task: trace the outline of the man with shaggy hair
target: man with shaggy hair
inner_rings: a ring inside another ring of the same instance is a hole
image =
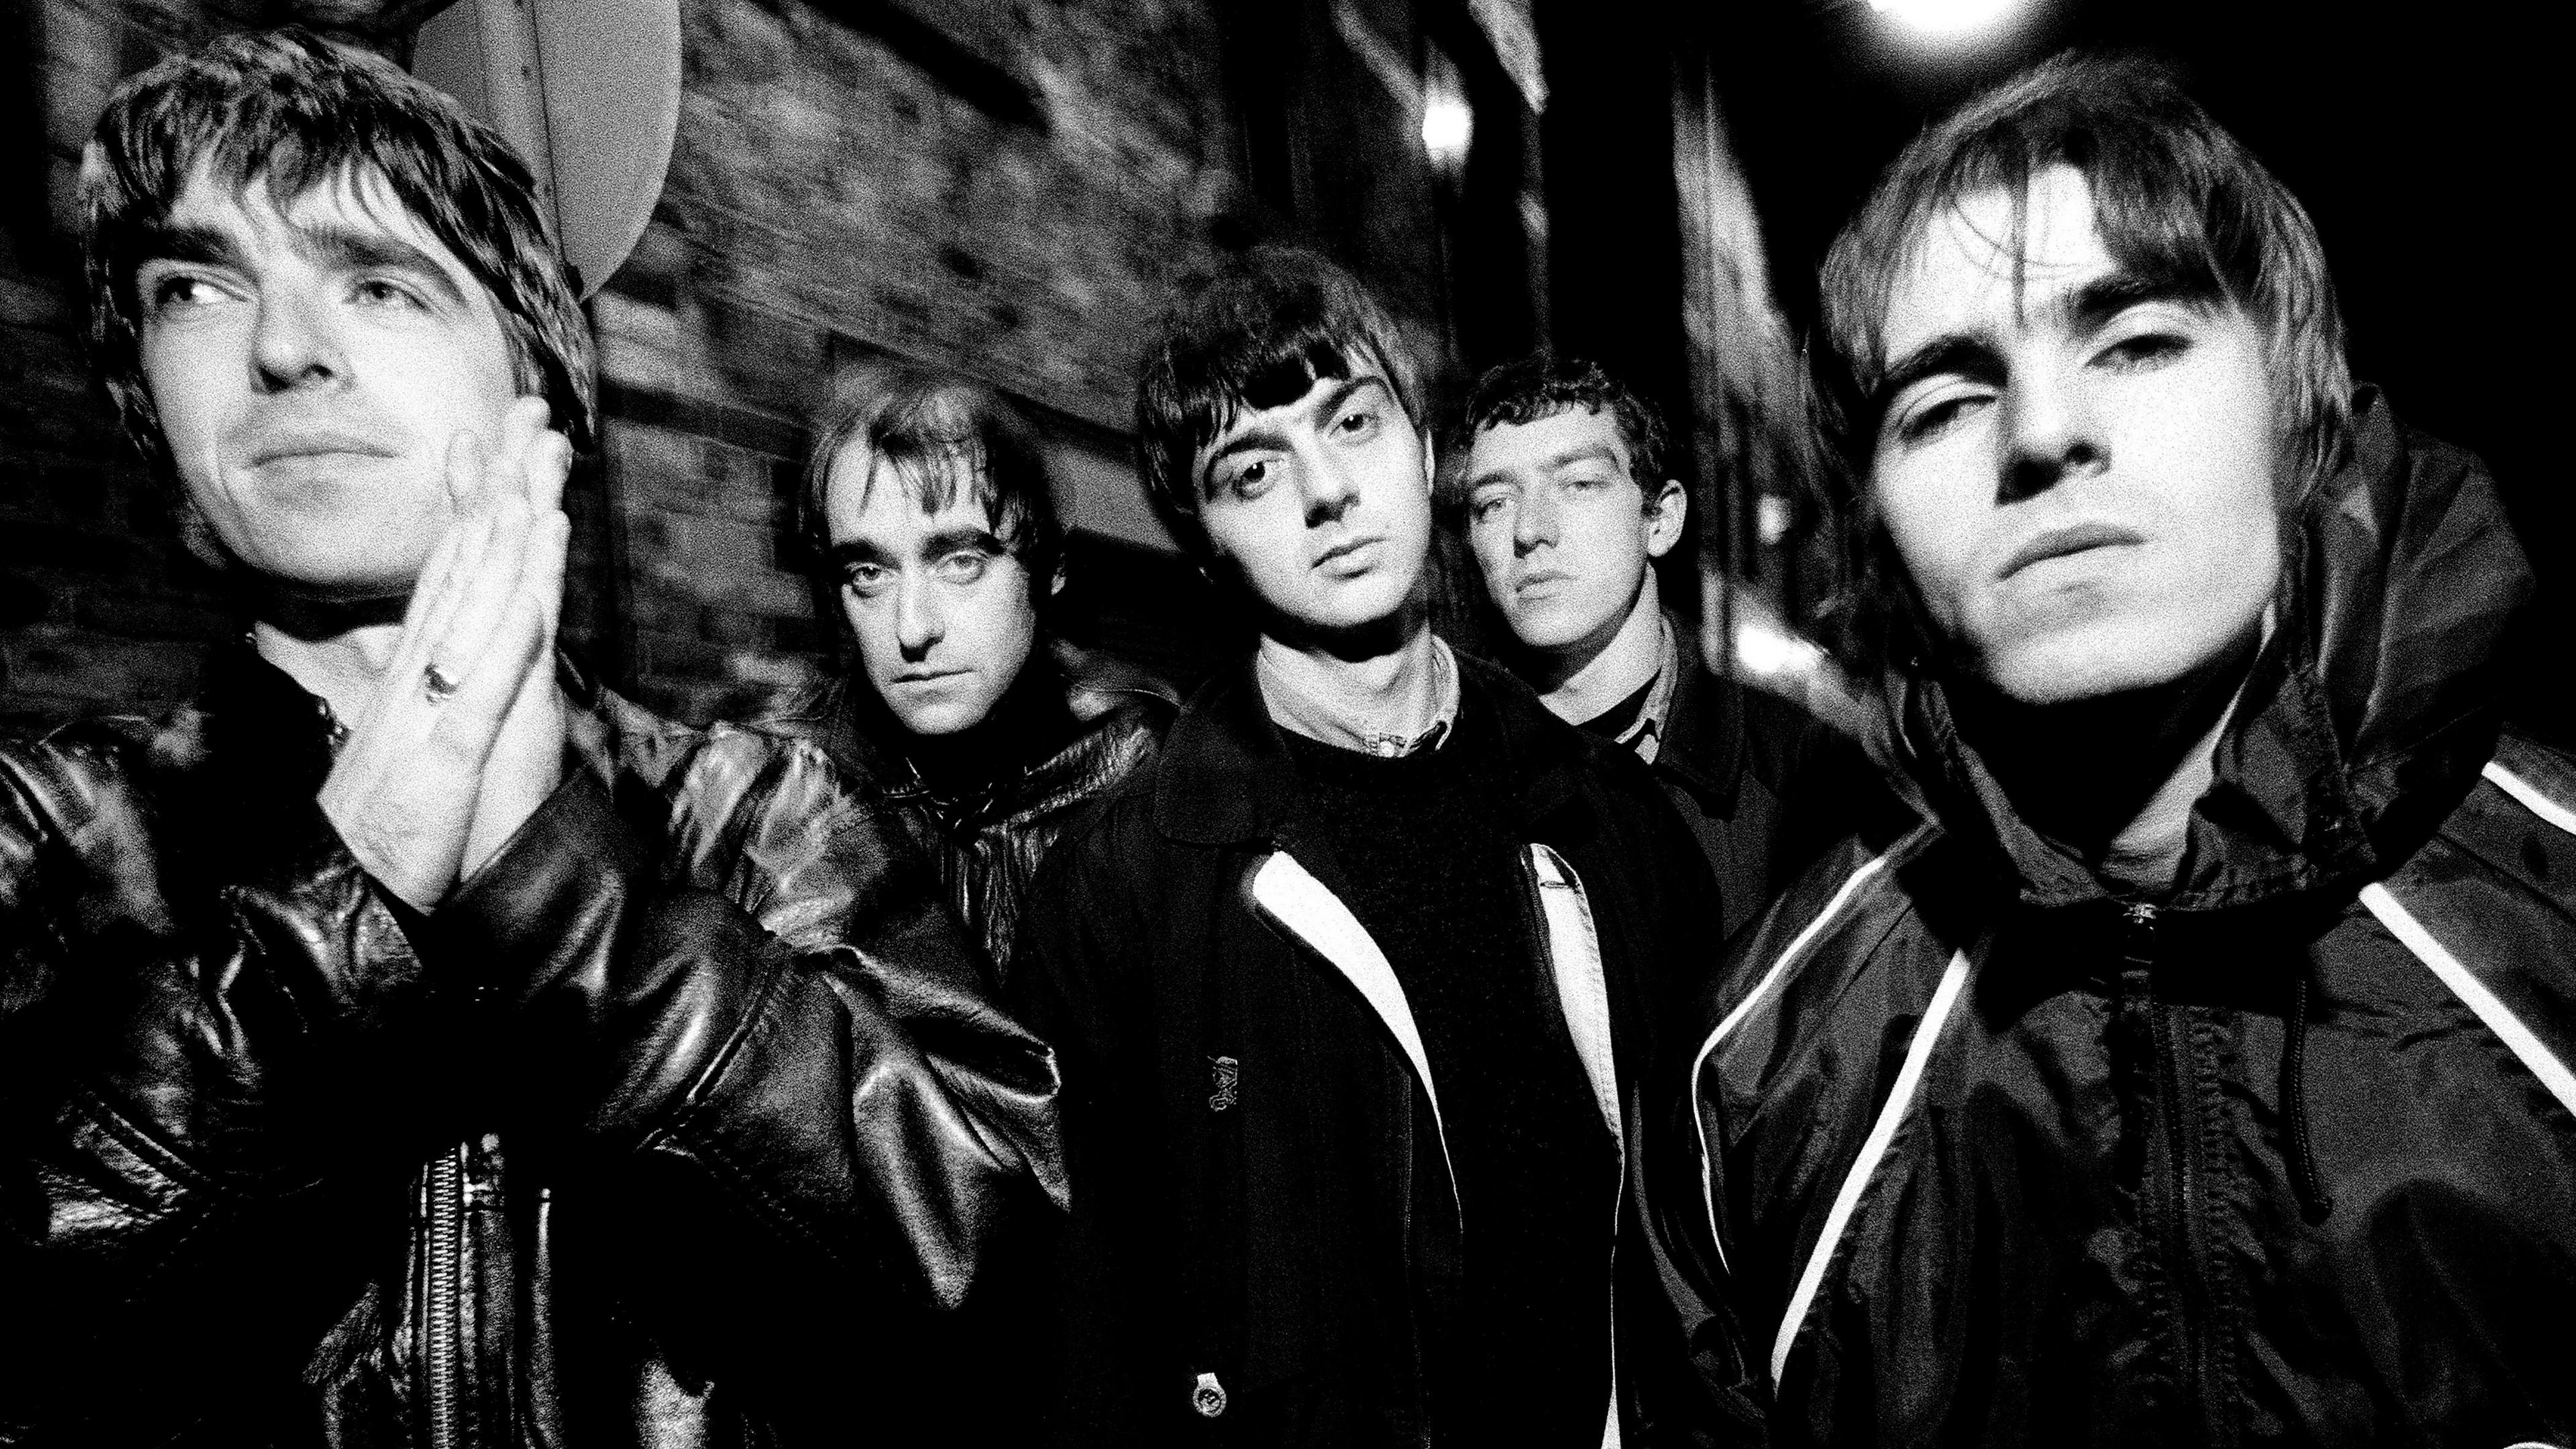
[[[1696,638],[1725,628],[1724,590],[1706,589],[1697,630],[1664,606],[1656,566],[1684,536],[1689,495],[1665,468],[1666,428],[1654,406],[1594,363],[1541,352],[1491,368],[1470,392],[1452,446],[1463,458],[1449,499],[1507,642],[1502,656],[1556,716],[1629,748],[1650,768],[1689,827],[1721,889],[1712,914],[1719,935],[1729,936],[1826,849],[1866,821],[1909,822],[1858,745],[1797,706],[1741,682],[1721,650],[1713,667],[1703,668]]]
[[[914,368],[870,369],[852,380],[818,426],[803,498],[809,541],[854,646],[850,674],[780,726],[823,743],[855,783],[872,792],[938,865],[951,910],[1005,974],[1027,887],[1047,853],[1087,807],[1150,757],[1172,712],[1167,695],[1111,676],[1056,640],[1046,625],[1064,579],[1064,532],[1040,443],[1016,410],[988,388]]]
[[[209,661],[205,697],[165,719],[100,719],[0,745],[0,1384],[0,1440],[33,1444],[371,1442],[453,1445],[778,1435],[847,1425],[850,1362],[885,1373],[870,1397],[920,1391],[905,1358],[974,1287],[991,1235],[1023,1200],[1059,1197],[1049,1054],[986,1000],[973,954],[942,917],[928,868],[842,790],[821,753],[736,729],[682,730],[614,698],[556,657],[568,470],[594,437],[590,343],[525,170],[493,134],[384,61],[292,31],[228,37],[149,69],[111,97],[82,169],[96,354],[131,433],[180,503],[189,543],[238,586],[245,635]]]
[[[1632,1211],[1634,1095],[1670,1006],[1706,964],[1694,943],[1712,887],[1690,842],[1634,758],[1555,719],[1510,675],[1454,653],[1428,631],[1421,581],[1430,537],[1431,454],[1413,362],[1387,315],[1353,278],[1317,256],[1263,249],[1183,297],[1166,321],[1137,388],[1147,485],[1175,537],[1248,614],[1255,642],[1182,710],[1158,755],[1063,843],[1040,877],[1024,920],[1010,992],[1065,1062],[1067,1166],[1077,1191],[1064,1245],[1052,1426],[1057,1442],[1083,1444],[1598,1446],[1642,1433],[1677,1366]]]
[[[1891,849],[1830,854],[1743,939],[1699,1020],[1650,1189],[1709,1388],[1768,1408],[1771,1437],[1794,1444],[2504,1444],[2576,1441],[2576,992],[2576,763],[2501,729],[2502,639],[2531,579],[2477,460],[2399,424],[2382,395],[2348,381],[2338,311],[2315,233],[2295,200],[2160,70],[2140,62],[2061,57],[1976,98],[1903,152],[1825,262],[1826,387],[1853,483],[1837,503],[1859,582],[1845,629],[1854,662],[1874,670],[1931,821]]]

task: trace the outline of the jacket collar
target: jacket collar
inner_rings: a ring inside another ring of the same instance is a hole
[[[1189,700],[1166,738],[1154,789],[1154,823],[1167,838],[1199,846],[1286,841],[1294,837],[1307,806],[1282,733],[1269,717],[1249,655],[1216,675]],[[1547,713],[1527,687],[1497,667],[1460,653],[1457,657],[1460,712],[1487,711],[1500,734],[1506,776],[1518,784],[1517,803],[1522,819],[1534,820],[1571,796],[1584,737]]]
[[[2530,573],[2488,475],[2473,456],[2403,427],[2374,388],[2357,394],[2348,455],[2301,510],[2277,602],[2280,624],[2256,661],[2216,752],[2214,784],[2194,808],[2173,908],[2206,909],[2244,905],[2306,891],[2351,888],[2392,871],[2419,848],[2474,782],[2500,732],[2504,661],[2496,647],[2533,588]],[[2026,903],[2051,907],[2108,895],[2087,870],[2020,822],[1974,749],[1960,739],[1938,679],[1898,676],[1889,687],[1901,752],[1946,830],[1981,844]]]
[[[1655,767],[1675,774],[1721,818],[1731,818],[1744,765],[1745,745],[1740,683],[1732,679],[1711,674],[1682,642],[1690,633],[1669,610],[1664,620],[1672,674],[1671,700],[1663,720]]]

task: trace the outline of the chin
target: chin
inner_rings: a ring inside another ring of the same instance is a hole
[[[1613,623],[1613,614],[1584,619],[1558,607],[1517,612],[1506,611],[1506,618],[1513,635],[1523,648],[1543,652],[1566,650],[1601,635]]]
[[[1986,654],[1980,671],[1988,684],[2009,699],[2031,707],[2066,704],[2157,688],[2177,681],[2218,657],[2243,631],[2231,630],[2205,637],[2161,622],[2118,620],[2047,632]]]

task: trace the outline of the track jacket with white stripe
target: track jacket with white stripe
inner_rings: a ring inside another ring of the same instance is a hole
[[[2576,762],[2500,730],[2501,640],[2531,581],[2488,478],[2470,456],[2404,428],[2365,390],[2348,459],[2303,511],[2268,641],[2217,749],[2215,783],[2193,810],[2179,888],[2154,904],[2125,903],[2017,820],[1929,681],[1896,688],[1903,744],[1935,821],[1881,850],[1857,841],[1825,859],[1742,939],[1673,1063],[1648,1187],[1671,1286],[1718,1387],[1768,1391],[1770,1438],[1797,1445],[2576,1445]]]
[[[1051,1443],[1064,1446],[1261,1446],[1270,1449],[1432,1449],[1460,1442],[1439,1429],[1426,1398],[1425,1354],[1476,1219],[1449,1181],[1443,1109],[1457,1110],[1462,1083],[1436,1081],[1399,974],[1347,902],[1359,899],[1324,837],[1247,661],[1204,687],[1175,721],[1156,763],[1132,776],[1047,861],[1024,914],[1010,985],[1016,1008],[1060,1055],[1072,1210],[1060,1257]],[[1482,710],[1498,732],[1533,975],[1555,1006],[1618,1154],[1597,1179],[1600,1261],[1611,1286],[1610,1391],[1582,1448],[1659,1443],[1662,1425],[1740,1406],[1701,1403],[1643,1238],[1634,1173],[1644,1071],[1669,1045],[1663,1031],[1718,959],[1714,890],[1701,855],[1651,776],[1627,751],[1555,721],[1520,682],[1488,664],[1460,658],[1461,715]]]

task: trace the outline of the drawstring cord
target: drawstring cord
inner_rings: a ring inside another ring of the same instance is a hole
[[[2304,1062],[2309,1020],[2308,1007],[2313,965],[2304,963],[2296,978],[2292,1007],[2285,1026],[2280,1105],[2289,1127],[2291,1184],[2305,1221],[2313,1226],[2324,1222],[2334,1206],[2320,1184],[2314,1156],[2304,1082]]]

